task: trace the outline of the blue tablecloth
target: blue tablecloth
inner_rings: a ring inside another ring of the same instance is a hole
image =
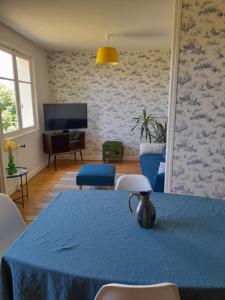
[[[114,282],[132,284],[151,284],[163,282],[173,282],[177,284],[182,299],[221,299],[225,300],[225,202],[221,200],[169,194],[152,193],[151,198],[156,208],[157,218],[155,227],[149,230],[140,228],[131,216],[128,207],[128,193],[111,191],[67,191],[60,194],[4,255],[1,264],[2,299],[29,300],[48,300],[59,299],[92,300],[100,287],[104,284]]]

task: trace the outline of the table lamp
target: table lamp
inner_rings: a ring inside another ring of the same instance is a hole
[[[8,152],[8,175],[14,175],[12,174],[16,173],[16,167],[15,165],[13,156],[12,151],[16,151],[18,147],[14,140],[4,140],[3,145],[3,150],[6,152]]]

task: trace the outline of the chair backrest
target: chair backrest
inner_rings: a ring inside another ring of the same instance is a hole
[[[13,201],[12,201],[8,195],[0,193],[0,258],[2,254],[19,235],[26,229],[26,225],[17,207]]]
[[[152,188],[150,183],[147,177],[143,175],[140,175],[133,174],[129,175],[123,175],[118,178],[115,188],[115,190],[124,190],[133,192],[144,191],[152,191]]]
[[[112,283],[112,284],[105,285],[100,289],[95,298],[95,300],[180,300],[178,290],[175,284],[169,283],[165,283],[152,285],[138,286],[125,285],[121,284],[116,284]]]

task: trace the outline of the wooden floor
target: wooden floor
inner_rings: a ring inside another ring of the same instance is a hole
[[[31,223],[33,219],[35,219],[37,215],[39,215],[43,208],[37,208],[38,204],[54,186],[54,185],[58,183],[59,179],[64,176],[66,172],[71,171],[77,172],[82,164],[80,161],[64,160],[57,160],[57,171],[55,171],[52,164],[49,169],[47,167],[29,181],[28,184],[29,198],[25,200],[25,207],[23,208],[18,203],[18,207],[23,215],[24,219],[27,224]],[[140,174],[140,163],[137,161],[125,161],[121,163],[115,163],[116,167],[116,173],[135,174]],[[101,163],[103,162],[97,161],[86,161],[85,163]],[[15,192],[12,196],[12,198],[15,198],[19,195]]]

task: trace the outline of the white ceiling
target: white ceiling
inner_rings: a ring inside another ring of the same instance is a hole
[[[132,48],[169,48],[171,43],[171,37],[173,0],[69,0],[0,0],[0,21],[45,48],[61,50],[62,49],[94,49],[106,45],[105,34],[115,34],[110,39],[109,44],[121,49]]]

